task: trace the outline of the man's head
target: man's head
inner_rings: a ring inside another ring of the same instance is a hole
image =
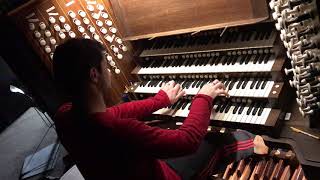
[[[54,79],[58,86],[69,96],[74,97],[79,95],[83,95],[89,90],[94,90],[100,93],[105,97],[105,94],[110,86],[110,73],[107,67],[107,63],[104,59],[104,55],[103,51],[105,50],[102,45],[98,42],[93,40],[85,39],[72,39],[58,46],[55,51],[53,59],[53,71]]]

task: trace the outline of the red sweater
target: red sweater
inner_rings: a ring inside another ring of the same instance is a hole
[[[160,91],[157,95],[149,99],[125,103],[108,108],[103,112],[91,114],[83,121],[73,118],[71,111],[72,107],[70,103],[62,106],[58,111],[55,117],[56,128],[61,141],[77,165],[86,180],[97,179],[101,180],[106,179],[111,180],[116,179],[159,180],[179,180],[180,178],[165,162],[159,159],[182,156],[195,152],[199,146],[206,133],[209,122],[210,114],[212,107],[212,98],[205,95],[198,95],[194,97],[189,115],[185,120],[182,126],[176,130],[168,130],[155,127],[151,127],[140,121],[138,119],[149,115],[153,112],[166,106],[171,105],[169,99],[164,91]]]

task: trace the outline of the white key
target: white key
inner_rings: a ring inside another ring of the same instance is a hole
[[[268,97],[270,93],[272,88],[273,88],[274,82],[275,81],[268,81],[268,86],[265,87],[265,90],[264,97]]]
[[[250,123],[253,116],[252,117],[252,112],[254,108],[255,107],[253,107],[250,112],[248,116],[247,114],[247,117],[245,121],[245,123]]]
[[[181,117],[187,117],[189,113],[189,110],[188,109],[191,104],[192,103],[188,103],[184,109],[182,109],[184,110],[180,109],[179,113],[176,113],[176,116]]]
[[[272,57],[271,55],[267,63],[268,64],[264,64],[263,62],[265,68],[264,71],[271,71],[272,69],[272,67],[275,61],[275,58],[273,54]]]
[[[232,105],[229,110],[227,114],[224,116],[224,121],[231,121],[232,118],[234,114],[233,113],[233,109],[236,107]]]
[[[248,84],[248,80],[246,79],[242,84],[239,89],[239,91],[238,96],[242,96],[241,97],[245,96],[246,91],[245,90],[247,88]],[[245,84],[246,83],[244,90],[243,87],[242,89],[243,84]]]
[[[263,80],[260,85],[258,89],[256,89],[257,93],[257,97],[264,97],[265,91],[266,86],[267,88],[268,82],[269,81]],[[262,86],[266,81],[266,84],[264,88],[262,90]]]
[[[247,97],[251,96],[253,91],[252,92],[252,88],[251,90],[250,87],[253,82],[253,78],[251,78],[248,82],[245,88],[244,90],[243,88],[244,93],[242,95],[246,97]]]
[[[258,112],[260,108],[260,106],[255,115],[252,115],[251,121],[249,123],[253,124],[257,124],[257,122],[259,115],[258,117]]]
[[[261,113],[260,121],[259,119],[260,124],[264,125],[266,122],[271,111],[271,108],[264,108],[264,110],[262,114]]]
[[[244,115],[246,115],[244,109],[243,110],[240,115],[239,113],[238,115],[238,112],[237,113],[237,118],[232,120],[235,122],[241,122],[243,118]],[[239,111],[242,105],[243,107],[243,105],[242,103],[241,106],[240,106],[238,111]]]
[[[234,115],[233,112],[230,117],[230,120],[228,117],[228,121],[235,122],[237,122],[237,119],[241,116],[239,116],[238,112],[240,108],[241,107],[238,107],[237,111]],[[234,108],[235,108],[235,107],[234,106]]]
[[[216,115],[215,109],[216,109],[218,105],[214,105],[211,111],[210,120],[213,120]]]
[[[235,96],[235,95],[237,91],[236,87],[239,81],[236,81],[234,84],[232,89],[230,90],[228,91],[230,92],[228,92],[230,96]]]
[[[169,108],[163,108],[158,110],[154,112],[153,113],[153,114],[166,115],[167,115],[171,116],[173,113],[175,111]]]
[[[247,106],[245,106],[242,113],[241,112],[241,117],[240,121],[237,122],[245,123],[247,118],[248,118],[248,115],[246,113],[249,107]]]

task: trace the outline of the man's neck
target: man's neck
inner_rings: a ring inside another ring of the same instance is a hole
[[[76,103],[78,107],[79,108],[83,110],[89,114],[100,112],[105,112],[106,108],[106,103],[105,105],[104,99],[101,93],[99,93],[96,91],[88,91],[82,96],[77,98]]]

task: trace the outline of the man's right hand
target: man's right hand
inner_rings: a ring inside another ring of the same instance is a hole
[[[214,80],[213,82],[206,84],[199,90],[198,94],[202,94],[207,95],[213,98],[213,99],[220,95],[229,96],[228,93],[228,92],[225,87],[224,84],[217,80]]]

